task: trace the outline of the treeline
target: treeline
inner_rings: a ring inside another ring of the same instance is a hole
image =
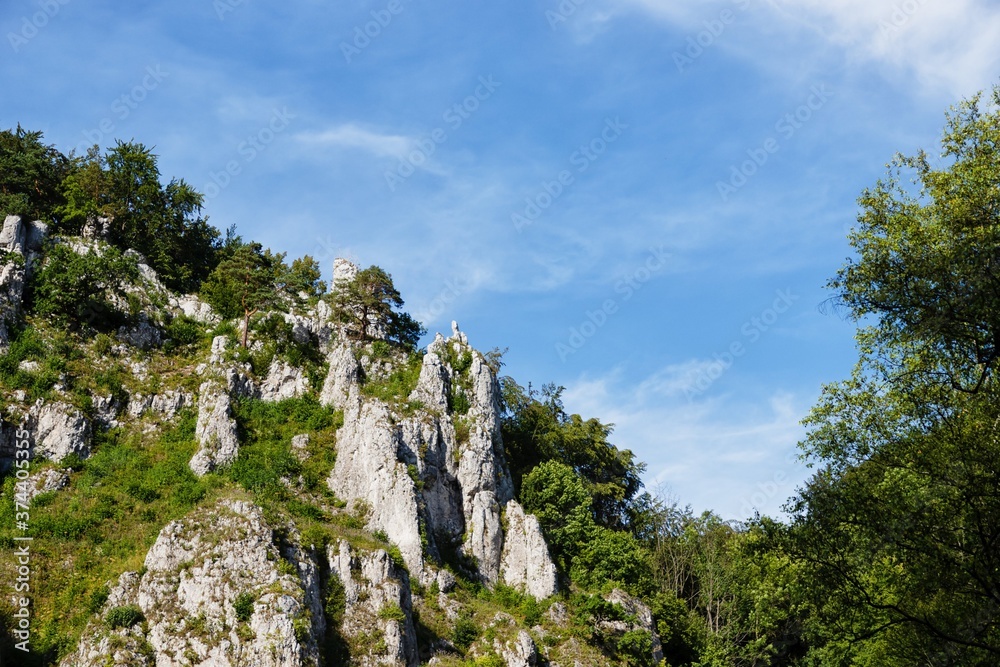
[[[375,265],[364,270],[338,294],[328,294],[317,260],[307,255],[287,263],[285,253],[276,253],[256,242],[243,240],[231,226],[223,235],[203,214],[204,197],[181,178],[163,184],[156,154],[141,143],[119,141],[104,153],[95,145],[83,156],[67,156],[44,142],[42,133],[18,128],[0,132],[0,213],[20,215],[49,223],[51,235],[82,236],[109,244],[101,253],[81,253],[63,244],[50,244],[45,253],[46,261],[28,286],[27,308],[71,328],[111,328],[124,323],[118,304],[129,299],[126,288],[138,278],[135,261],[123,256],[129,249],[140,253],[165,286],[178,293],[196,293],[225,319],[243,319],[242,346],[247,347],[252,316],[267,310],[286,310],[326,298],[349,332],[364,339],[371,332],[358,322],[369,317],[386,322],[386,336],[392,341],[413,349],[424,330],[400,308],[404,303],[389,274]]]

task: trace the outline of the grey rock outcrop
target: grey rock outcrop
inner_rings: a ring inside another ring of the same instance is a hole
[[[16,500],[24,504],[29,504],[36,496],[52,491],[56,491],[66,487],[69,482],[69,470],[48,469],[31,475],[26,479],[16,483]]]
[[[631,596],[620,589],[613,589],[604,599],[623,608],[629,616],[635,619],[635,623],[628,623],[624,621],[606,621],[601,623],[605,630],[621,633],[638,630],[650,633],[652,643],[652,652],[653,664],[660,664],[664,657],[661,642],[650,608],[638,599]]]
[[[505,516],[507,525],[502,555],[501,574],[504,582],[508,585],[521,589],[538,599],[543,599],[555,594],[557,590],[557,571],[552,561],[537,518],[525,512],[516,501],[512,500],[507,503]]]
[[[104,606],[104,616],[116,607],[134,603],[141,611],[146,623],[113,630],[98,621],[87,627],[76,651],[60,662],[61,667],[100,667],[111,655],[116,663],[176,667],[191,664],[219,667],[303,667],[319,664],[317,641],[323,630],[315,562],[299,548],[280,550],[274,545],[274,534],[259,508],[248,502],[229,500],[166,525],[147,554],[144,573],[124,573]],[[243,593],[254,600],[249,620],[239,618],[234,602]],[[292,568],[278,567],[284,558]]]
[[[374,631],[382,635],[386,650],[361,656],[352,656],[361,665],[396,665],[411,667],[418,664],[415,628],[413,622],[409,579],[405,571],[396,566],[384,550],[369,552],[355,552],[346,541],[340,541],[336,549],[331,545],[327,548],[331,576],[336,576],[343,586],[345,609],[341,632],[348,637]]]
[[[495,640],[494,647],[499,655],[505,662],[508,667],[535,667],[538,663],[538,654],[536,645],[530,635],[524,630],[520,630],[513,641],[505,643]]]
[[[338,497],[353,501],[362,500],[369,509],[368,528],[384,531],[399,548],[410,571],[426,584],[437,576],[425,563],[425,553],[436,559],[455,550],[462,551],[486,583],[500,582],[504,539],[500,509],[513,498],[513,487],[507,467],[500,434],[499,389],[495,376],[480,354],[468,347],[464,333],[458,332],[449,339],[437,338],[424,356],[417,385],[408,397],[409,411],[400,415],[380,400],[362,396],[360,389],[363,373],[351,347],[342,343],[330,352],[330,369],[320,401],[344,409],[344,425],[338,433],[337,459],[327,485]],[[538,597],[548,597],[555,589],[553,569],[540,531],[520,512],[505,576]],[[460,391],[468,408],[457,414],[450,407]],[[389,373],[372,362],[367,375]]]
[[[34,440],[33,451],[35,457],[60,462],[72,453],[83,459],[89,457],[91,442],[91,424],[81,413],[70,405],[62,402],[43,403],[39,401],[29,410],[28,428]]]
[[[194,403],[194,395],[180,390],[168,390],[161,393],[152,395],[134,394],[129,398],[127,412],[133,418],[141,417],[144,413],[150,412],[161,416],[167,419],[173,419],[181,409]]]
[[[273,359],[268,375],[261,385],[259,390],[260,398],[265,401],[280,401],[285,399],[303,396],[309,392],[309,382],[301,368],[296,367],[280,359]]]
[[[324,405],[345,409],[352,390],[356,392],[360,385],[361,375],[361,367],[354,355],[353,349],[348,344],[340,344],[333,347],[328,356],[329,370],[320,394],[320,402]]]
[[[19,215],[7,215],[0,233],[0,352],[8,346],[11,327],[15,324],[20,314],[25,283],[38,257],[48,230],[47,225],[39,221],[27,222]]]
[[[19,257],[6,257],[0,253],[0,351],[5,351],[9,344],[11,328],[16,324],[20,313],[23,295],[25,276],[25,269]]]
[[[423,571],[424,562],[419,525],[419,508],[414,480],[409,476],[406,464],[399,460],[400,442],[399,432],[392,422],[388,407],[377,401],[357,402],[345,409],[345,419],[337,437],[337,456],[334,468],[328,480],[328,486],[339,497],[353,501],[363,500],[370,510],[367,526],[372,530],[383,530],[399,548],[410,571],[418,574]]]
[[[217,323],[220,319],[209,305],[199,299],[196,295],[190,294],[177,297],[170,296],[169,305],[178,310],[181,314],[201,323],[212,324]]]
[[[189,463],[191,469],[200,476],[212,471],[219,467],[231,464],[237,458],[239,447],[236,422],[233,417],[229,393],[213,381],[207,381],[200,386],[198,404],[199,410],[196,428],[196,438],[201,446]]]
[[[133,326],[129,327],[120,327],[117,334],[119,340],[135,348],[142,350],[149,350],[153,348],[158,347],[162,344],[162,335],[160,329],[150,323],[145,314],[140,314],[139,322]]]

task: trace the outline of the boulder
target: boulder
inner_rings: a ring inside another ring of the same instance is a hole
[[[280,401],[285,399],[303,396],[309,392],[309,382],[301,368],[297,368],[280,359],[274,359],[271,364],[268,375],[260,387],[259,391],[261,399],[265,401]]]
[[[91,442],[91,424],[80,412],[70,405],[63,402],[43,403],[39,401],[29,410],[28,430],[32,433],[34,457],[60,462],[72,453],[83,459],[89,457]]]
[[[380,652],[377,647],[372,647],[367,655],[351,656],[361,665],[398,665],[404,667],[419,665],[409,580],[406,571],[396,565],[384,550],[369,552],[355,552],[346,541],[341,540],[336,548],[330,544],[327,554],[331,576],[339,579],[343,588],[345,611],[340,631],[346,638],[373,632],[381,634],[385,648]]]
[[[544,599],[557,593],[557,571],[552,561],[538,521],[534,515],[526,514],[517,501],[512,500],[507,503],[505,515],[507,527],[502,554],[501,573],[503,581],[508,585],[522,590],[538,599]]]
[[[237,428],[232,412],[229,394],[213,381],[207,381],[200,386],[198,402],[199,410],[195,436],[201,446],[189,463],[191,468],[199,477],[220,467],[231,464],[237,458],[239,447]]]

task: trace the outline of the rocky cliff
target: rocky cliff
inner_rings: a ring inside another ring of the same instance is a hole
[[[546,660],[603,664],[600,651],[579,647],[559,614],[539,616],[558,592],[558,578],[538,521],[516,501],[501,434],[500,391],[495,371],[454,322],[450,338],[439,335],[421,352],[347,335],[323,300],[266,315],[282,342],[257,341],[246,351],[234,344],[234,329],[194,295],[172,295],[136,253],[142,283],[134,285],[142,311],[110,337],[83,343],[76,365],[55,364],[55,377],[36,392],[48,363],[40,352],[17,363],[18,381],[30,389],[4,390],[0,440],[0,462],[11,472],[5,489],[54,526],[93,506],[104,507],[84,529],[49,528],[53,541],[118,521],[150,539],[90,569],[114,575],[89,595],[90,615],[53,606],[45,614],[74,628],[57,664],[67,667],[117,665],[202,666],[460,664],[461,656],[482,659],[475,664],[536,665]],[[10,346],[22,311],[25,277],[39,261],[45,226],[8,216],[0,241],[0,346]],[[206,344],[190,343],[184,354],[169,354],[177,321],[204,333]],[[84,563],[90,556],[69,538],[61,546],[63,563]],[[357,267],[338,259],[333,289],[357,276]],[[144,481],[145,470],[182,457],[155,482]],[[290,426],[252,421],[267,405]],[[27,441],[32,459],[22,475],[18,452]],[[99,247],[99,241],[68,241],[80,253]],[[140,462],[131,468],[120,462],[130,456]],[[117,497],[100,485],[124,489]],[[68,508],[60,517],[48,507]]]

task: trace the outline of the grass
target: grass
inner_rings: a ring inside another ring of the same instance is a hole
[[[112,586],[122,572],[141,569],[145,555],[161,528],[219,493],[223,481],[213,474],[198,480],[187,466],[197,447],[193,437],[195,417],[189,410],[158,437],[111,431],[97,436],[93,455],[72,474],[69,488],[55,494],[42,506],[32,505],[29,534],[32,538],[33,605],[31,653],[23,659],[25,665],[49,665],[72,648],[92,613],[106,602],[109,582]],[[0,505],[0,545],[9,549],[20,532],[14,529],[13,503]],[[15,479],[9,475],[4,481],[4,493],[12,493]],[[6,598],[0,601],[0,614],[11,612]],[[3,564],[5,577],[13,579],[10,562]]]

